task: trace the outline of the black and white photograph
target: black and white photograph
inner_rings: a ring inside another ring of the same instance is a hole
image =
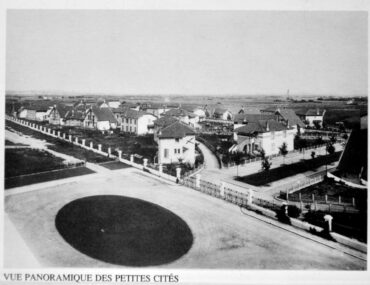
[[[140,271],[210,270],[219,273],[223,270],[237,270],[243,272],[296,271],[365,273],[367,269],[368,197],[367,192],[368,166],[368,12],[364,10],[289,10],[167,9],[7,9],[5,24],[4,151],[3,159],[4,179],[2,267],[8,273],[17,269],[44,270],[62,269]],[[112,275],[79,281],[158,283],[181,283],[181,275],[143,275],[124,280]],[[23,282],[43,282],[78,281],[55,275],[25,275]],[[12,275],[7,275],[6,282],[16,281]]]

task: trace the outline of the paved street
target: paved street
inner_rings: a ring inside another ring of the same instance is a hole
[[[13,255],[6,255],[4,262],[6,268],[32,265],[38,267],[113,267],[113,265],[83,255],[64,241],[55,228],[55,215],[64,205],[78,198],[95,195],[120,195],[138,198],[155,203],[171,211],[183,219],[189,226],[194,236],[194,244],[188,253],[174,262],[160,266],[172,268],[218,268],[253,269],[364,269],[366,265],[365,261],[309,239],[309,234],[302,232],[303,236],[290,232],[245,214],[236,206],[187,188],[147,176],[148,174],[132,168],[111,171],[110,175],[92,175],[90,178],[18,194],[9,195],[5,197],[6,218],[10,220],[5,223],[5,241],[23,239],[25,246],[15,249]],[[15,241],[4,246],[16,247]],[[9,230],[13,224],[16,230]],[[37,260],[36,265],[31,260]]]

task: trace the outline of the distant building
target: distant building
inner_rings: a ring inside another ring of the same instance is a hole
[[[195,160],[195,133],[193,129],[185,124],[177,120],[171,124],[158,129],[155,138],[158,144],[158,164],[183,163],[188,163],[194,166]]]
[[[29,106],[21,108],[20,112],[18,114],[19,118],[22,118],[33,121],[41,121],[39,122],[47,121],[48,119],[49,106],[45,104],[38,104],[36,103]]]
[[[287,108],[278,108],[274,109],[272,108],[268,108],[260,111],[264,114],[274,114],[276,117],[276,121],[280,122],[289,127],[291,127],[295,130],[296,134],[299,133],[303,133],[306,126],[295,112],[294,110]]]
[[[118,108],[116,109],[112,109],[112,111],[116,119],[117,119],[118,125],[122,132],[133,133],[138,135],[142,135],[150,133],[153,133],[154,125],[154,121],[158,118],[153,115],[142,111],[138,111],[127,108]]]
[[[277,116],[274,114],[261,114],[263,113],[257,114],[248,114],[240,113],[235,115],[233,120],[234,122],[234,130],[245,125],[249,123],[255,123],[261,120],[276,120]]]
[[[101,131],[113,129],[116,129],[117,127],[118,122],[110,108],[105,106],[105,102],[99,105],[101,106],[94,105],[89,109],[87,111],[84,118],[83,122],[83,126],[87,128],[93,128],[97,129]]]
[[[263,149],[266,155],[278,154],[284,142],[287,146],[287,151],[292,151],[294,148],[294,143],[295,131],[293,128],[285,126],[284,124],[273,119],[267,120],[258,120],[247,124],[234,130],[234,139],[237,143],[229,150],[233,152],[238,151],[251,154],[258,154]]]
[[[226,120],[232,120],[233,118],[233,114],[228,109],[221,106],[222,105],[217,105],[213,112],[213,118],[217,119]]]
[[[162,116],[168,116],[176,118],[180,121],[184,123],[193,126],[191,127],[196,127],[196,125],[199,121],[200,120],[199,116],[198,116],[193,113],[187,111],[187,110],[180,108],[176,109],[171,109],[163,113]]]
[[[121,104],[122,103],[118,100],[114,100],[116,101],[108,101],[108,107],[113,108],[119,108]]]
[[[64,105],[65,104],[57,103],[51,109],[48,117],[49,123],[49,124],[58,125],[64,125],[65,123],[65,117],[68,111],[72,111],[73,109],[73,107]]]
[[[76,108],[71,108],[73,109],[69,109],[65,114],[63,119],[64,125],[68,126],[77,127],[82,127],[86,115],[84,110],[83,110]]]
[[[307,110],[297,111],[297,115],[304,121],[307,126],[314,127],[315,127],[317,123],[320,127],[323,127],[324,115],[325,117],[326,110],[316,108],[318,109],[311,109]]]
[[[145,112],[150,113],[159,118],[165,112],[170,110],[171,109],[179,108],[179,105],[174,103],[165,103],[167,104],[161,103],[142,103],[140,109],[143,111],[147,111]]]

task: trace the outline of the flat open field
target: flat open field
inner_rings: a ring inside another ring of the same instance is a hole
[[[118,265],[100,256],[102,246],[108,248],[112,245],[101,241],[114,241],[116,235],[139,233],[147,238],[163,238],[158,233],[164,232],[163,217],[168,218],[176,229],[186,232],[186,227],[190,229],[193,240],[189,247],[189,239],[180,240],[176,235],[165,235],[163,240],[155,243],[162,246],[172,245],[166,248],[168,254],[162,257],[161,252],[152,252],[157,257],[155,267],[178,268],[272,269],[329,269],[362,270],[366,268],[366,264],[363,260],[270,224],[245,214],[239,207],[184,187],[147,176],[144,172],[131,168],[109,171],[109,175],[93,175],[89,178],[19,194],[8,193],[5,198],[5,212],[11,223],[5,223],[5,257],[4,264],[6,268],[21,267],[23,260],[33,260],[29,256],[34,257],[33,267],[107,267],[132,266],[127,263]],[[95,234],[85,237],[88,242],[97,241],[100,247],[88,254],[69,239],[74,230],[79,232],[82,219],[88,219],[94,216],[93,208],[89,207],[90,203],[96,203],[94,196],[112,196],[122,197],[99,205],[102,209],[99,219],[88,220],[93,226],[88,228]],[[127,232],[122,219],[109,219],[110,212],[127,214],[124,209],[118,209],[114,204],[122,198],[124,202],[133,199],[138,199],[144,203],[150,203],[150,211],[157,216],[165,214],[149,226],[141,227],[141,223],[148,223],[150,217],[139,211],[137,216],[129,221],[131,230]],[[30,250],[19,251],[17,246],[10,248],[6,246],[14,243],[14,231],[8,229],[12,223]],[[71,209],[75,214],[72,224],[68,222],[70,217],[61,215],[62,222],[55,220],[59,213],[72,213],[63,209]],[[86,207],[89,214],[85,216],[77,214]],[[138,266],[147,265],[148,259],[143,258]],[[57,225],[63,225],[64,229],[60,229]],[[180,244],[184,246],[182,250],[178,248]],[[11,260],[18,260],[15,265]],[[177,228],[179,222],[182,226]]]

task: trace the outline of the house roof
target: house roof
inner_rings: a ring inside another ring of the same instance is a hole
[[[64,118],[68,111],[74,110],[72,106],[68,106],[61,103],[56,103],[58,104],[55,104],[53,108],[55,108],[58,112],[60,117]]]
[[[276,112],[280,114],[283,118],[285,121],[289,122],[289,125],[297,125],[302,128],[306,126],[305,125],[292,109],[278,109]]]
[[[234,122],[237,123],[256,122],[260,120],[266,120],[275,119],[276,117],[276,115],[272,114],[236,114],[234,117]]]
[[[178,121],[179,120],[174,117],[168,116],[164,116],[154,121],[154,126],[161,128],[168,126]]]
[[[257,108],[249,107],[245,107],[243,106],[238,112],[238,114],[261,114],[261,111]]]
[[[99,107],[94,105],[93,107],[92,105],[92,111],[95,115],[98,121],[108,121],[111,123],[117,123],[117,121],[113,113],[110,108],[99,108]]]
[[[268,120],[257,120],[259,121],[249,123],[245,125],[234,130],[236,133],[248,135],[258,133],[264,133],[274,131],[278,131],[287,130],[288,128],[283,124],[272,119]]]
[[[131,109],[127,107],[128,108],[116,108],[112,109],[112,112],[116,114],[120,114],[121,116],[126,118],[137,119],[145,115],[148,115],[155,116],[151,114],[143,111],[139,111]]]
[[[214,111],[214,114],[221,115],[228,111],[226,108],[222,107],[216,107]]]
[[[33,110],[41,112],[46,112],[49,108],[55,104],[56,103],[52,101],[42,102],[43,101],[38,102],[34,101],[36,102],[31,102],[30,105],[24,107],[24,109],[31,110]]]
[[[83,121],[85,117],[85,112],[78,110],[77,111],[74,107],[73,109],[69,110],[65,113],[64,119],[67,120],[78,120]]]
[[[162,114],[162,115],[167,116],[182,117],[186,116],[191,117],[197,117],[192,113],[187,111],[187,110],[180,108],[182,109],[171,109]]]
[[[325,110],[321,109],[322,110],[318,109],[310,109],[304,114],[307,116],[323,116],[325,112]]]
[[[158,137],[161,138],[182,138],[186,136],[193,135],[195,135],[195,131],[190,127],[181,122],[177,121],[172,124],[165,127],[161,129],[158,133]]]

